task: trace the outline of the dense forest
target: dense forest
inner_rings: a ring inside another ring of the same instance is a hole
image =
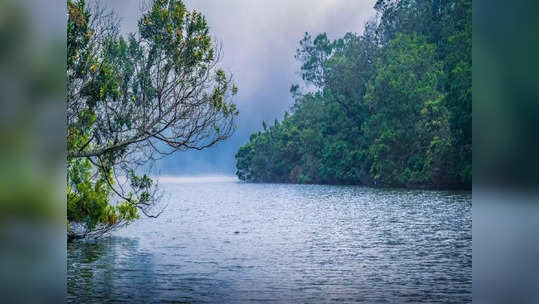
[[[472,65],[471,52],[472,30],[472,0],[410,0],[390,1],[378,0],[375,6],[376,18],[365,24],[365,31],[360,35],[348,33],[340,39],[330,40],[325,33],[313,37],[307,33],[301,41],[295,57],[301,62],[301,74],[305,85],[292,85],[291,92],[296,101],[281,121],[277,120],[270,126],[263,122],[263,131],[251,135],[249,142],[240,148],[236,155],[237,176],[242,180],[257,182],[319,183],[439,189],[471,188],[472,170]]]

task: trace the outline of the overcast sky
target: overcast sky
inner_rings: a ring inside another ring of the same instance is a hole
[[[234,175],[235,169],[234,154],[240,146],[247,142],[249,135],[261,129],[262,121],[271,122],[276,118],[281,119],[284,113],[293,103],[288,89],[294,83],[300,83],[299,65],[294,58],[295,52],[304,33],[308,32],[314,35],[326,31],[331,39],[342,37],[347,32],[361,33],[365,22],[374,16],[374,0],[185,0],[188,9],[195,9],[203,13],[206,17],[213,36],[223,45],[223,56],[220,66],[233,74],[240,91],[235,100],[240,110],[240,114],[237,132],[229,139],[205,151],[179,152],[156,164],[163,175],[195,175],[218,174]],[[136,31],[136,25],[142,4],[141,0],[111,0],[107,3],[117,12],[122,20],[122,32],[127,33]]]

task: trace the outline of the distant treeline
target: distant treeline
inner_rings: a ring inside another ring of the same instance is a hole
[[[438,189],[445,188],[471,188],[472,172],[472,62],[471,55],[472,33],[472,0],[414,0],[384,1],[378,0],[375,6],[377,13],[376,19],[367,23],[363,35],[348,33],[343,38],[332,41],[323,33],[313,38],[306,32],[295,57],[303,64],[300,70],[309,92],[302,92],[297,84],[290,88],[296,103],[281,121],[276,120],[271,127],[263,123],[264,131],[251,135],[249,142],[240,148],[236,155],[238,177],[246,181],[269,182],[352,184]]]

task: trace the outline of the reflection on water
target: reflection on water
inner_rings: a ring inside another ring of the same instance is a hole
[[[137,302],[150,302],[152,298],[152,285],[155,274],[153,268],[152,255],[138,250],[138,241],[134,239],[118,237],[113,236],[96,242],[79,242],[68,244],[68,279],[67,283],[68,295],[68,300],[76,303],[92,301],[98,303],[106,301],[133,300]]]
[[[77,242],[68,245],[68,300],[75,303],[88,302],[229,303],[266,301],[303,303],[352,302],[471,302],[471,194],[429,191],[383,190],[357,187],[306,185],[254,184],[206,181],[202,183],[170,183],[163,186],[170,195],[166,212],[157,219],[143,219],[109,237],[96,242]]]

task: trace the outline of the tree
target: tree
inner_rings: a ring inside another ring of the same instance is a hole
[[[369,157],[372,164],[370,169],[374,180],[384,185],[393,185],[420,184],[429,183],[430,179],[423,172],[426,149],[435,135],[427,134],[427,124],[433,124],[429,121],[421,122],[421,111],[428,103],[441,98],[442,94],[438,90],[441,73],[441,64],[435,58],[435,46],[426,42],[424,37],[415,35],[411,36],[398,34],[382,52],[376,65],[376,73],[365,95],[371,113],[370,118],[365,125],[366,134],[372,144],[369,149]],[[447,119],[442,119],[439,124],[447,123]],[[440,119],[436,117],[431,119]]]
[[[445,56],[445,74],[447,75],[446,86],[447,95],[444,102],[450,113],[449,121],[454,140],[453,158],[455,159],[455,174],[459,176],[459,181],[464,184],[471,184],[472,178],[472,53],[472,7],[471,0],[457,1],[452,13],[455,17],[448,27],[450,29],[447,33],[447,42],[444,46]]]
[[[235,129],[235,119],[239,113],[231,99],[238,91],[230,76],[216,67],[220,57],[220,51],[211,40],[209,28],[203,15],[195,10],[189,11],[180,0],[154,0],[138,22],[138,32],[125,38],[119,34],[118,20],[114,15],[96,7],[92,10],[88,8],[84,0],[68,1],[67,58],[68,91],[67,106],[68,222],[80,224],[78,229],[70,229],[70,237],[96,236],[126,224],[138,217],[138,210],[150,217],[159,215],[154,209],[158,197],[155,184],[147,174],[137,175],[141,169],[147,169],[152,161],[178,151],[207,148],[229,137]]]

